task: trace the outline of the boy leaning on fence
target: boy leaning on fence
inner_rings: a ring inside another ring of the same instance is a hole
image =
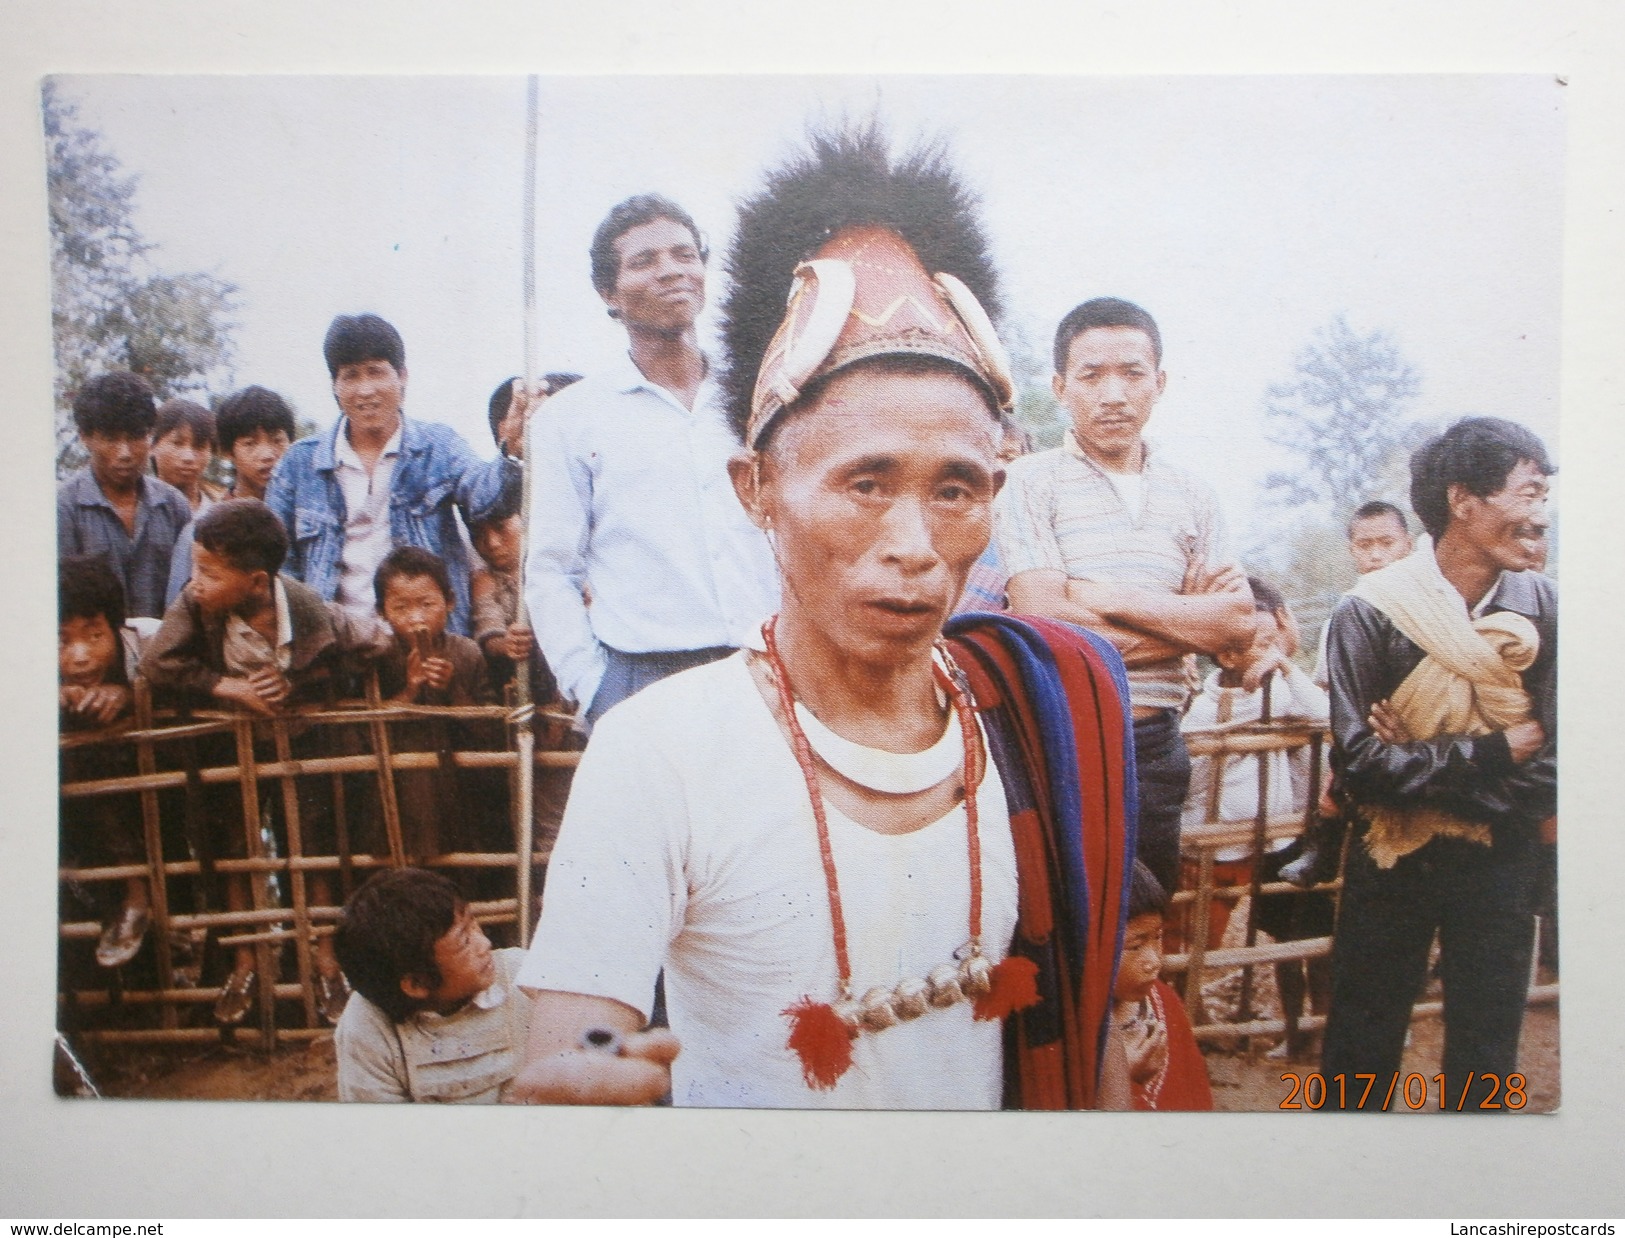
[[[186,706],[226,706],[270,719],[298,705],[334,699],[352,659],[383,653],[388,636],[378,624],[361,624],[305,586],[279,574],[288,546],[286,531],[273,512],[258,500],[244,499],[215,504],[195,522],[192,579],[169,608],[141,663],[141,675]],[[298,780],[303,851],[312,854],[332,854],[332,813],[324,778]],[[215,1011],[218,1022],[240,1022],[252,1005],[254,966],[252,949],[242,944]],[[233,828],[238,791],[235,783],[215,798],[208,840],[218,857],[246,855],[246,831]],[[319,1004],[325,1015],[335,1019],[344,999],[342,980],[326,938],[320,938],[315,955]],[[240,873],[227,877],[227,906],[238,911],[249,907],[248,879]],[[321,733],[313,729],[291,736],[297,756],[319,756]],[[326,873],[310,873],[313,902],[330,902]],[[228,742],[210,745],[210,754],[228,765],[235,759]],[[263,783],[262,795],[275,789]]]
[[[122,635],[125,622],[123,589],[112,568],[100,556],[68,556],[59,564],[59,725],[64,736],[109,727],[130,712],[132,697]],[[133,797],[123,794],[63,797],[61,811],[63,857],[110,865],[139,864],[144,858],[141,823]],[[105,916],[96,951],[97,964],[110,968],[128,963],[139,952],[150,923],[150,898],[146,877],[126,877],[119,907]],[[119,777],[134,772],[131,750],[116,743],[68,743],[60,753],[61,783]]]

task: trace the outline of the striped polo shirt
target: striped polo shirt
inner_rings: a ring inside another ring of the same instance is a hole
[[[995,501],[995,541],[1010,577],[1033,570],[1060,570],[1070,578],[1179,592],[1189,567],[1198,563],[1210,568],[1228,562],[1222,519],[1215,494],[1206,484],[1165,461],[1146,443],[1140,513],[1129,511],[1108,475],[1085,455],[1069,430],[1061,447],[1020,458],[1009,465],[1006,483]],[[1131,702],[1137,707],[1181,709],[1190,691],[1179,657],[1129,670]]]

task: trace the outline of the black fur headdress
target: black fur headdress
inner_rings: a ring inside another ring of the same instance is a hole
[[[750,419],[753,391],[764,356],[783,319],[795,269],[839,230],[857,225],[878,225],[897,231],[913,248],[928,272],[946,272],[964,283],[993,320],[1000,318],[1001,304],[987,239],[977,215],[979,200],[956,175],[942,142],[923,143],[893,162],[885,133],[875,120],[861,126],[809,131],[807,149],[767,176],[762,190],[741,205],[737,229],[724,267],[732,285],[722,307],[721,336],[726,357],[722,385],[728,419],[741,438]]]

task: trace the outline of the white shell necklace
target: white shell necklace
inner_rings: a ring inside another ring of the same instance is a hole
[[[876,792],[894,795],[914,794],[936,786],[962,767],[964,756],[964,736],[951,710],[946,720],[943,736],[925,751],[914,753],[896,753],[859,744],[841,737],[827,727],[798,700],[794,704],[796,716],[813,751],[832,769],[851,782]]]

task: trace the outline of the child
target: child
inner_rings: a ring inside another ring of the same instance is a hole
[[[487,659],[494,683],[500,687],[512,679],[519,659],[530,658],[530,697],[533,702],[546,703],[556,698],[556,685],[551,671],[536,644],[528,620],[520,606],[519,577],[523,530],[521,513],[507,504],[501,504],[471,528],[471,541],[488,569],[475,575],[471,583],[474,637]]]
[[[232,466],[234,481],[228,497],[263,499],[272,473],[297,433],[292,408],[276,393],[256,384],[235,393],[222,402],[216,416],[217,436],[221,454]]]
[[[1198,1048],[1183,1005],[1174,990],[1161,979],[1163,921],[1169,898],[1144,864],[1136,860],[1130,888],[1124,943],[1113,991],[1113,1017],[1122,1034],[1128,1060],[1134,1110],[1212,1110],[1213,1100],[1205,1063]]]
[[[124,623],[123,591],[111,568],[99,556],[68,557],[59,564],[59,706],[63,733],[106,728],[129,711],[131,696],[121,634]],[[92,863],[112,865],[141,864],[146,858],[134,801],[128,796],[65,797],[61,803],[62,842],[66,853],[82,852]],[[146,879],[134,876],[125,879],[122,906],[106,920],[96,950],[97,963],[106,968],[122,967],[138,954],[150,923],[150,897]],[[88,744],[63,747],[59,774],[63,783],[113,777],[134,772],[129,750],[121,746]]]
[[[250,386],[223,400],[215,420],[215,433],[222,456],[233,466],[233,484],[224,497],[263,500],[272,473],[291,442],[296,430],[293,412],[279,395],[260,386]],[[165,601],[171,604],[190,578],[193,528],[190,523],[181,532],[174,547]]]
[[[1266,582],[1250,576],[1255,606],[1256,636],[1249,650],[1218,655],[1219,669],[1210,674],[1183,720],[1182,730],[1190,732],[1261,720],[1267,694],[1272,719],[1292,718],[1325,725],[1329,717],[1329,698],[1290,658],[1296,625],[1280,593]],[[1291,751],[1275,751],[1252,757],[1207,756],[1195,758],[1182,821],[1186,830],[1212,821],[1249,826],[1258,815],[1259,761],[1269,763],[1269,817],[1302,816],[1308,803],[1310,752],[1307,746]],[[1218,848],[1214,855],[1216,879],[1220,884],[1246,884],[1251,878],[1254,859],[1250,843]],[[1211,905],[1209,944],[1216,947],[1224,932],[1233,903],[1216,899]],[[1292,839],[1280,836],[1265,843],[1272,876]]]
[[[205,480],[205,474],[213,460],[215,437],[215,416],[208,408],[191,401],[175,397],[158,406],[151,454],[155,474],[163,481],[181,491],[195,516],[225,496],[224,488]]]
[[[379,566],[374,581],[377,608],[393,635],[393,642],[377,665],[380,690],[387,700],[403,704],[461,706],[492,703],[495,699],[482,653],[471,639],[446,631],[455,601],[448,571],[440,557],[418,547],[402,546],[392,551]],[[457,726],[442,718],[392,724],[389,735],[395,751],[438,751],[446,755],[437,769],[397,771],[396,780],[404,852],[419,861],[467,840],[467,831],[456,828],[467,812],[465,797],[459,794],[460,775],[448,755],[475,727]]]
[[[1280,593],[1266,582],[1250,576],[1258,634],[1246,655],[1220,654],[1220,669],[1210,675],[1182,723],[1186,731],[1260,720],[1266,692],[1270,694],[1270,717],[1305,720],[1324,726],[1330,717],[1328,695],[1289,659],[1296,646],[1297,624]],[[1314,789],[1309,786],[1311,755],[1306,745],[1290,752],[1279,750],[1248,758],[1210,756],[1195,759],[1183,822],[1187,828],[1207,820],[1250,825],[1256,819],[1259,795],[1259,761],[1269,762],[1269,816],[1302,819]],[[1329,894],[1263,895],[1256,912],[1256,924],[1278,942],[1331,935],[1334,910]],[[1299,1052],[1297,1018],[1306,996],[1315,1010],[1324,1006],[1329,984],[1329,962],[1323,958],[1308,961],[1288,960],[1276,964],[1278,986],[1289,1031],[1285,1052]],[[1284,866],[1298,859],[1304,843],[1298,838],[1279,837],[1267,842],[1264,856],[1255,858],[1249,843],[1220,848],[1215,853],[1214,879],[1217,885],[1246,885],[1251,881],[1255,862],[1262,864],[1264,882],[1279,880]],[[1218,946],[1236,900],[1215,898],[1210,904],[1209,948]]]
[[[387,639],[377,626],[362,627],[299,582],[278,575],[289,545],[281,522],[261,501],[227,500],[210,508],[196,521],[191,580],[167,612],[142,661],[141,672],[158,688],[171,691],[188,703],[221,703],[269,718],[295,704],[332,699],[354,656],[383,652]],[[298,780],[304,852],[331,855],[334,841],[326,778]],[[238,946],[233,971],[216,1006],[216,1019],[224,1025],[240,1022],[252,1005],[254,972],[253,948]],[[315,945],[319,1007],[334,1021],[344,1002],[342,977],[325,936]],[[214,840],[224,856],[241,857],[247,853],[243,830],[215,829]],[[227,904],[234,911],[250,906],[249,879],[242,873],[227,877]],[[319,732],[296,733],[295,757],[320,755]],[[313,904],[331,901],[327,873],[308,874]],[[273,782],[261,786],[273,805],[281,801]],[[221,801],[239,794],[233,783]],[[234,750],[221,763],[234,763]],[[229,818],[228,809],[213,816]]]
[[[525,952],[517,947],[495,951],[451,881],[441,874],[410,868],[379,872],[350,897],[336,932],[336,947],[345,972],[356,993],[339,1022],[335,1037],[340,1101],[495,1103],[521,1066],[529,1028],[530,1002],[513,984]]]

